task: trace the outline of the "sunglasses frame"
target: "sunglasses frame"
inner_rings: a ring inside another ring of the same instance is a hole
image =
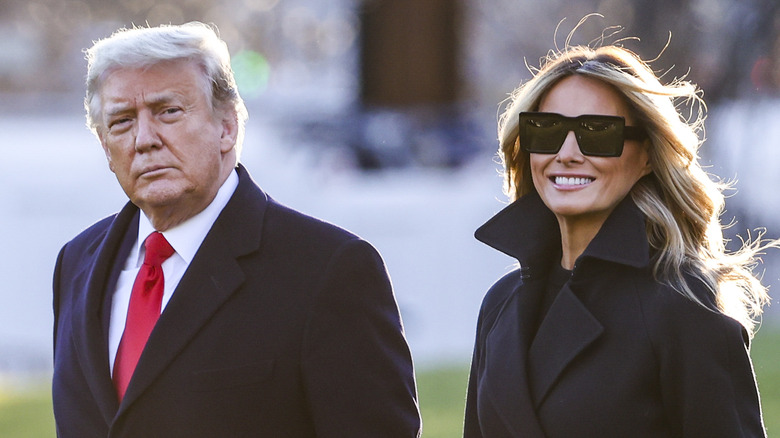
[[[580,150],[583,155],[601,157],[618,157],[622,154],[624,142],[628,140],[644,140],[649,136],[644,128],[635,126],[626,126],[624,117],[618,116],[587,114],[574,117],[568,117],[557,113],[545,112],[520,112],[519,117],[519,140],[522,151],[528,153],[551,154],[558,154],[569,132],[574,132]],[[547,127],[547,135],[552,137],[553,143],[559,143],[553,148],[545,148],[533,147],[533,137],[540,133],[533,133],[531,122],[534,118],[554,122],[553,126]],[[593,135],[592,131],[587,131],[586,122],[590,122],[606,124],[612,124],[613,133],[608,137],[601,139],[592,139]],[[595,149],[590,147],[594,141],[610,141],[615,143],[606,148],[602,147]]]

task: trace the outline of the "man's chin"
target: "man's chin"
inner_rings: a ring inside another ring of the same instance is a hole
[[[165,209],[174,207],[186,194],[180,189],[169,184],[161,184],[161,182],[157,182],[149,185],[142,190],[137,190],[134,196],[129,197],[133,203],[143,209]]]

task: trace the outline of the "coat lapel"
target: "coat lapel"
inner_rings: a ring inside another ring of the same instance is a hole
[[[645,229],[645,218],[630,198],[626,198],[615,209],[581,256],[577,260],[572,280],[562,288],[541,324],[528,352],[528,373],[531,393],[536,406],[541,405],[551,389],[570,363],[590,345],[598,339],[604,329],[588,308],[587,298],[576,295],[570,286],[574,284],[576,290],[588,290],[588,277],[601,275],[601,271],[590,271],[587,266],[590,261],[599,260],[640,268],[648,267],[650,259],[650,252]]]
[[[110,423],[116,412],[118,405],[116,393],[111,380],[108,358],[108,345],[107,334],[104,323],[106,319],[104,303],[110,289],[122,267],[122,263],[115,260],[122,260],[120,253],[127,253],[133,240],[126,239],[128,229],[137,216],[138,209],[131,204],[127,204],[110,225],[105,236],[99,244],[90,263],[83,272],[85,289],[77,298],[75,305],[76,313],[79,317],[74,319],[73,325],[74,333],[74,345],[87,382],[106,422]]]
[[[143,352],[120,408],[120,415],[144,392],[196,335],[200,329],[244,281],[245,274],[236,259],[259,249],[261,225],[268,200],[265,194],[257,187],[243,167],[239,167],[239,186],[207,235],[154,328]]]
[[[553,385],[571,362],[600,336],[604,329],[602,325],[591,313],[574,293],[567,283],[559,293],[541,324],[528,353],[528,373],[531,395],[535,406],[540,406]]]
[[[484,375],[485,392],[492,403],[493,408],[501,419],[510,436],[535,437],[544,437],[530,394],[527,367],[527,354],[535,321],[535,311],[538,307],[540,294],[532,292],[543,286],[538,281],[531,281],[523,284],[505,304],[493,327],[487,335],[484,367],[490,371]]]

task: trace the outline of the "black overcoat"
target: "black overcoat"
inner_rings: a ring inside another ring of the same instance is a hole
[[[689,278],[689,286],[710,308],[706,308],[655,280],[651,272],[651,258],[643,214],[629,198],[619,204],[582,255],[577,259],[571,279],[562,288],[535,332],[537,307],[546,283],[546,270],[560,254],[560,234],[556,219],[535,193],[518,199],[475,232],[478,239],[518,259],[521,267],[505,275],[488,291],[480,312],[468,391],[464,438],[679,437],[765,437],[757,388],[748,349],[749,339],[744,328],[735,320],[714,310],[711,297],[702,283]]]
[[[286,208],[265,195],[240,165],[238,187],[201,245],[150,336],[122,402],[118,403],[109,373],[107,330],[111,295],[117,277],[137,233],[138,209],[130,203],[119,213],[92,226],[63,247],[57,262],[54,281],[54,356],[53,403],[58,435],[63,438],[124,437],[132,438],[219,437],[317,438],[418,437],[420,426],[412,364],[389,279],[378,252],[366,242],[341,229]]]

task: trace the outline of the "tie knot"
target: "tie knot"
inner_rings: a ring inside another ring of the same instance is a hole
[[[148,264],[154,266],[159,266],[175,252],[172,247],[160,232],[154,232],[148,236],[145,242],[146,253],[144,259],[144,264]]]

